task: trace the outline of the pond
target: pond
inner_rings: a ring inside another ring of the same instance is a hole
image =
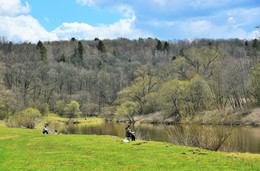
[[[241,152],[260,153],[260,127],[247,127],[237,126],[233,127],[229,126],[216,126],[194,125],[164,125],[142,124],[140,125],[136,124],[135,126],[131,126],[131,130],[136,132],[137,139],[159,141],[165,142],[169,142],[175,144],[186,145],[206,148],[211,149],[217,145],[222,144],[219,149],[221,151],[225,151],[232,152],[236,151]],[[125,136],[125,129],[126,124],[122,124],[110,122],[108,122],[98,125],[81,125],[83,124],[75,125],[70,125],[65,127],[60,131],[64,133],[73,134],[87,134],[108,135],[112,135],[120,137],[123,139]],[[223,144],[219,141],[223,140],[225,142]]]

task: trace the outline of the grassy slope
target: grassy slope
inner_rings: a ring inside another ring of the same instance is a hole
[[[228,153],[215,152],[193,148],[170,145],[166,143],[148,141],[138,141],[127,143],[123,143],[121,138],[110,136],[84,135],[42,135],[39,130],[16,129],[10,128],[5,128],[0,125],[0,170],[208,170],[260,170],[260,155],[252,154]]]

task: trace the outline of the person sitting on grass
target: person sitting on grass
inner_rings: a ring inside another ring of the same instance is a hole
[[[48,134],[48,130],[46,124],[42,131],[42,134]]]
[[[134,132],[131,131],[129,123],[125,128],[126,132],[126,137],[128,140],[132,139],[130,140],[135,141],[136,137]]]

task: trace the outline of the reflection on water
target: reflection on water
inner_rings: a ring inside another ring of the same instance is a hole
[[[131,127],[132,131],[135,131],[137,135],[137,139],[158,141],[174,143],[173,139],[182,139],[188,141],[195,136],[200,136],[203,141],[207,142],[208,137],[219,136],[223,131],[232,130],[230,135],[220,149],[222,151],[236,151],[243,152],[260,153],[260,128],[248,127],[233,127],[233,128],[226,126],[202,126],[200,125],[192,126],[192,128],[182,125],[172,125],[168,126],[162,125],[143,124],[141,125],[136,125]],[[126,124],[120,124],[110,122],[112,123],[106,123],[99,125],[70,125],[61,130],[62,132],[70,134],[87,134],[108,135],[112,135],[117,136],[123,138],[125,137],[125,129]],[[170,134],[169,131],[175,134]],[[178,134],[175,133],[178,131]]]

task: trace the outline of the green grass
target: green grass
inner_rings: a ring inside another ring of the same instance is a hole
[[[167,143],[148,141],[139,141],[123,143],[121,138],[110,136],[84,135],[55,135],[51,134],[47,135],[42,135],[40,130],[35,130],[8,128],[0,127],[0,170],[150,170],[203,170],[207,171],[218,170],[260,170],[260,155],[254,154],[231,153],[215,152],[194,148],[171,145]]]
[[[77,121],[81,124],[101,124],[105,121],[104,120],[103,118],[91,117],[87,117],[86,119],[84,118],[77,118],[72,120]],[[61,117],[55,114],[48,114],[47,116],[43,117],[43,118],[40,124],[42,125],[47,122],[54,122],[52,121],[64,122],[69,121],[69,118],[67,118]]]

